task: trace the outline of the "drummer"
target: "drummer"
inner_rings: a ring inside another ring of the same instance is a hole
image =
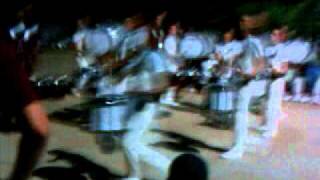
[[[173,74],[177,74],[180,64],[181,66],[181,60],[179,59],[178,46],[179,41],[180,37],[180,33],[179,32],[180,26],[178,22],[172,22],[168,27],[168,32],[166,37],[164,41],[164,45],[163,49],[169,61],[168,67],[168,71]],[[162,97],[160,101],[163,104],[173,106],[179,106],[179,105],[176,101],[177,90],[177,86],[173,84],[166,92]]]
[[[213,73],[217,76],[221,77],[224,75],[228,75],[228,70],[230,71],[233,65],[233,62],[237,60],[239,58],[243,51],[243,47],[241,41],[239,41],[238,42],[235,28],[228,28],[224,30],[223,35],[223,42],[219,44],[215,47],[215,51],[210,59],[202,63],[203,76],[204,74],[206,81],[206,82],[210,82],[209,79],[212,78]],[[207,107],[209,102],[209,98],[207,97],[208,98],[204,98],[203,106]]]
[[[242,157],[245,150],[245,144],[250,143],[256,142],[256,139],[248,136],[248,132],[249,110],[250,102],[253,96],[259,96],[263,95],[266,85],[265,81],[260,81],[250,80],[247,84],[243,84],[240,88],[238,92],[238,96],[235,107],[236,109],[235,115],[234,138],[234,143],[231,149],[221,155],[222,158],[229,159],[237,159]],[[254,35],[250,29],[243,29],[245,34],[247,35],[243,42],[243,48],[244,50],[240,58],[233,63],[238,66],[242,73],[244,78],[251,77],[255,77],[257,73],[263,69],[264,65],[264,49],[262,44],[260,40]],[[243,23],[245,19],[242,19],[241,23]]]
[[[306,85],[306,83],[305,78],[301,75],[303,74],[303,70],[307,63],[312,59],[310,58],[312,54],[311,48],[311,44],[302,39],[298,38],[300,39],[296,39],[288,41],[287,49],[286,51],[288,55],[289,59],[289,70],[285,79],[287,84],[292,88],[290,88],[292,96],[290,95],[286,95],[284,99],[287,101],[301,102],[305,102],[303,97]]]
[[[232,67],[235,60],[239,59],[239,58],[243,51],[243,46],[241,42],[236,39],[236,30],[233,28],[229,28],[231,29],[226,30],[223,35],[223,43],[218,45],[217,44],[216,50],[214,54],[215,59],[222,63],[226,64],[227,67]]]
[[[86,51],[85,46],[85,37],[89,34],[90,30],[95,28],[95,24],[92,21],[91,16],[87,15],[86,16],[80,17],[77,21],[77,30],[73,36],[73,44],[74,44],[78,54],[77,55],[76,60],[78,64],[81,75],[79,79],[77,80],[76,85],[72,90],[72,93],[77,96],[80,96],[80,93],[89,80],[90,79],[88,75],[88,74],[85,73],[90,65],[94,64],[94,62],[93,58],[83,58],[83,53]]]
[[[267,93],[267,99],[263,125],[257,129],[261,129],[263,133],[263,137],[273,137],[278,133],[279,118],[283,118],[282,111],[282,102],[285,84],[284,78],[280,77],[271,80],[268,86]],[[288,70],[288,61],[289,59],[285,52],[285,49],[287,44],[286,40],[287,34],[287,28],[284,26],[276,26],[273,30],[271,36],[271,40],[274,45],[270,47],[266,48],[265,54],[268,59],[268,64],[270,64],[272,68],[273,75],[280,74],[285,74]]]
[[[131,19],[127,25],[130,25],[130,30],[140,32],[141,38],[135,39],[136,45],[140,47],[140,52],[135,58],[131,59],[129,63],[120,73],[127,74],[125,80],[127,83],[127,92],[130,96],[129,106],[131,109],[127,117],[127,131],[123,138],[122,144],[125,152],[125,156],[129,164],[129,177],[126,179],[135,180],[143,179],[142,174],[143,171],[139,162],[144,161],[154,166],[161,172],[162,176],[166,175],[169,164],[169,159],[165,156],[154,150],[142,141],[143,134],[148,131],[153,120],[157,112],[160,95],[166,88],[168,83],[168,79],[165,65],[161,55],[157,49],[156,45],[152,43],[152,37],[143,37],[142,35],[150,35],[150,30],[148,27],[143,15],[138,15]]]

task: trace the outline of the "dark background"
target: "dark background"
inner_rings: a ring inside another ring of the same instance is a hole
[[[139,11],[155,12],[164,9],[169,10],[171,16],[187,21],[191,24],[198,24],[216,21],[225,17],[235,17],[238,15],[237,8],[242,5],[249,2],[258,2],[261,6],[269,3],[276,2],[276,0],[210,0],[212,1],[206,0],[89,0],[85,1],[51,0],[36,1],[26,0],[15,0],[11,1],[1,1],[0,5],[1,7],[1,16],[7,16],[8,18],[13,16],[18,9],[31,2],[33,3],[36,16],[41,22],[48,23],[69,23],[79,16],[80,16],[86,13],[93,15],[99,18],[121,18],[129,14]],[[279,0],[280,3],[285,4],[293,4],[302,0]]]
[[[143,12],[147,14],[155,14],[164,10],[169,11],[168,19],[179,20],[187,27],[192,27],[195,29],[205,29],[209,28],[216,29],[226,25],[227,24],[238,25],[240,16],[244,14],[254,14],[266,10],[271,16],[271,21],[282,24],[288,24],[290,28],[297,31],[297,35],[313,37],[320,33],[320,2],[319,0],[91,0],[81,1],[59,0],[44,0],[40,1],[28,0],[15,0],[11,1],[0,1],[0,25],[14,24],[17,22],[15,16],[16,12],[31,1],[34,7],[34,18],[43,25],[50,25],[75,26],[75,21],[78,17],[86,15],[94,16],[96,20],[116,20],[121,21],[123,18],[138,12]]]

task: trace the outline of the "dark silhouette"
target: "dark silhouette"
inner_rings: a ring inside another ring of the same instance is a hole
[[[208,176],[209,176],[207,165],[205,161],[199,157],[193,154],[183,154],[179,156],[178,156],[173,162],[170,167],[168,180],[209,180]]]

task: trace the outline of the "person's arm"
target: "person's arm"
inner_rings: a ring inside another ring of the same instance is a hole
[[[23,112],[24,115],[27,121],[33,131],[41,135],[42,136],[48,136],[49,130],[48,122],[48,118],[39,101],[34,101],[24,107]]]
[[[1,62],[2,73],[1,74],[3,79],[6,83],[6,85],[2,87],[5,94],[6,99],[8,99],[8,110],[13,113],[14,116],[18,117],[17,121],[21,128],[22,135],[20,140],[18,153],[14,168],[10,177],[10,180],[25,180],[29,178],[33,169],[39,160],[47,142],[48,134],[48,118],[37,99],[38,99],[28,79],[28,77],[25,71],[15,57],[14,49],[11,54],[10,51],[0,52]],[[9,44],[5,44],[4,46],[9,46]]]
[[[31,176],[33,169],[39,161],[43,152],[44,152],[47,142],[49,132],[48,127],[48,119],[46,114],[43,110],[39,102],[34,101],[26,105],[23,109],[23,117],[20,123],[23,125],[22,133],[22,137],[20,141],[19,146],[17,157],[14,168],[10,176],[9,180],[27,180]]]

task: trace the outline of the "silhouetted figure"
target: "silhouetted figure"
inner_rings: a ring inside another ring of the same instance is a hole
[[[207,165],[205,161],[196,155],[192,154],[183,154],[179,156],[173,161],[173,162],[170,167],[169,173],[168,180],[207,180],[209,179],[209,175]]]

